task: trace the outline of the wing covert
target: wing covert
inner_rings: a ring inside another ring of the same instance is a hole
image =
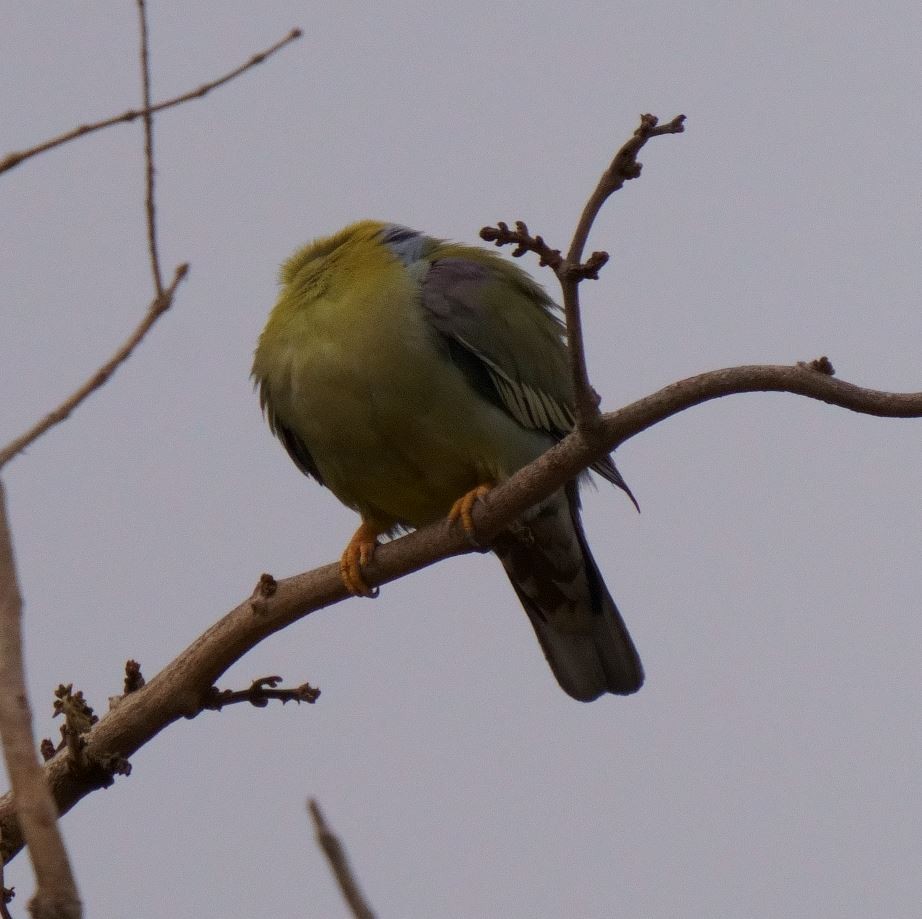
[[[485,252],[483,261],[453,256],[435,257],[421,281],[422,306],[433,328],[443,337],[450,356],[475,390],[511,415],[523,427],[542,430],[558,441],[575,427],[570,372],[564,341],[565,329],[557,314],[558,308],[539,285],[514,266],[503,263],[501,268],[494,264],[495,255]],[[637,502],[609,455],[590,467],[600,476],[624,490],[637,507]]]

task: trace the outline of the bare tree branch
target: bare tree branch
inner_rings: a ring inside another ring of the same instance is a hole
[[[212,90],[225,84],[266,60],[287,45],[302,37],[302,31],[295,27],[282,39],[263,51],[254,55],[245,63],[219,78],[204,84],[193,90],[143,109],[133,109],[116,116],[92,123],[84,124],[26,150],[10,153],[0,161],[0,175],[28,159],[93,132],[107,128],[120,123],[128,123],[139,117],[168,109],[205,96]]]
[[[32,732],[32,719],[27,697],[22,652],[22,600],[17,581],[3,487],[0,481],[0,736],[12,790],[5,798],[9,809],[0,831],[0,915],[8,917],[7,896],[13,894],[2,886],[2,866],[23,844],[27,845],[36,877],[36,892],[28,907],[34,919],[78,919],[83,914],[73,874],[57,823],[59,813],[48,771],[40,765]],[[146,182],[146,216],[149,253],[156,295],[140,324],[108,362],[51,413],[0,451],[0,469],[58,422],[63,421],[88,396],[103,385],[133,351],[162,314],[170,308],[176,290],[189,268],[180,264],[168,289],[164,287],[157,244],[153,144],[153,113],[203,95],[247,70],[301,35],[298,30],[231,73],[191,93],[155,106],[151,104],[149,50],[145,0],[137,0],[140,23],[140,52],[144,108],[92,125],[85,125],[24,152],[10,154],[0,164],[2,173],[28,158],[111,124],[143,117]],[[60,687],[60,710],[65,716],[64,743],[56,750],[49,740],[41,745],[47,761],[64,764],[63,782],[74,777],[86,787],[104,787],[112,782],[114,773],[129,774],[130,766],[124,758],[88,749],[86,733],[97,719],[72,687]],[[276,689],[274,677],[251,687],[247,701],[264,706],[272,698],[314,701],[318,692],[306,684],[293,690]],[[144,686],[139,667],[126,675],[126,693]],[[220,704],[238,701],[233,693],[217,694]]]
[[[52,427],[66,419],[82,401],[106,383],[115,371],[131,354],[157,320],[172,306],[175,291],[188,272],[188,264],[182,264],[176,268],[172,283],[153,300],[140,324],[112,357],[60,405],[23,434],[0,450],[0,469]]]
[[[594,252],[587,263],[590,269],[589,273],[582,263],[583,251],[593,224],[601,208],[611,195],[622,188],[626,181],[639,177],[642,166],[636,159],[638,153],[651,137],[684,131],[685,115],[678,115],[665,125],[659,127],[657,118],[650,114],[644,114],[634,134],[620,149],[585,205],[573,237],[564,265],[558,275],[562,291],[563,307],[566,319],[568,350],[575,389],[574,393],[577,425],[586,432],[595,431],[601,399],[590,384],[586,362],[579,299],[579,284],[586,278],[598,278],[597,270],[609,259],[606,252]]]
[[[643,166],[636,160],[637,155],[650,138],[667,134],[682,133],[684,129],[685,115],[678,115],[664,125],[659,125],[656,116],[644,114],[632,137],[621,147],[602,176],[595,190],[586,203],[575,231],[566,259],[572,267],[580,265],[587,240],[595,220],[602,207],[610,196],[622,188],[625,182],[639,177]]]
[[[143,113],[146,198],[145,204],[149,254],[155,290],[158,297],[163,296],[163,283],[157,243],[155,195],[154,189],[155,179],[153,144],[153,115],[151,108],[149,45],[145,0],[137,0],[139,18]]]
[[[514,232],[502,221],[495,227],[484,227],[480,232],[481,237],[500,246],[513,243],[517,246],[511,255],[518,258],[528,251],[537,253],[541,265],[551,267],[560,282],[567,333],[568,355],[573,383],[576,425],[586,436],[596,436],[598,427],[600,398],[592,387],[588,377],[579,300],[579,285],[584,279],[598,279],[598,273],[608,260],[608,253],[600,251],[593,252],[586,262],[582,261],[585,245],[594,222],[604,203],[629,180],[639,177],[642,167],[635,157],[651,137],[684,132],[685,115],[678,115],[665,125],[659,125],[657,117],[651,114],[643,114],[633,136],[619,149],[584,207],[566,258],[546,244],[542,236],[531,236],[525,223],[517,220]]]
[[[311,798],[308,802],[308,809],[314,824],[317,840],[329,863],[336,880],[353,916],[357,919],[375,919],[375,914],[367,904],[352,871],[349,861],[343,846],[326,822],[316,800]]]
[[[28,908],[33,916],[60,919],[78,919],[82,910],[75,881],[64,844],[57,825],[57,809],[37,756],[25,681],[21,635],[22,601],[17,579],[3,486],[0,481],[0,732],[5,760],[15,800],[16,811],[36,877],[36,893]],[[7,837],[2,834],[3,843],[8,843]]]
[[[889,393],[862,388],[830,376],[825,362],[815,364],[744,366],[708,372],[672,384],[617,411],[600,417],[601,443],[590,442],[577,430],[528,466],[494,488],[473,510],[477,535],[486,544],[527,509],[542,500],[615,447],[662,420],[706,401],[737,393],[774,391],[797,394],[879,417],[922,418],[922,393]],[[257,588],[260,604],[256,605],[250,595],[203,634],[143,687],[125,696],[84,736],[86,757],[92,762],[123,761],[174,721],[196,715],[206,706],[211,688],[226,669],[265,638],[314,611],[348,598],[336,562],[278,582],[264,575],[259,584],[272,583],[272,591]],[[381,546],[363,574],[369,585],[383,585],[444,558],[474,551],[463,530],[441,521]],[[60,811],[64,812],[112,777],[95,771],[75,772],[66,751],[58,752],[44,767]],[[10,795],[0,798],[0,829],[11,854],[23,844]]]
[[[250,687],[244,690],[220,690],[215,685],[211,689],[209,697],[203,704],[204,708],[219,711],[229,704],[246,703],[258,708],[265,708],[271,699],[280,701],[284,704],[291,701],[315,704],[321,694],[320,690],[306,682],[294,688],[278,688],[278,684],[283,680],[281,676],[275,675],[256,679],[252,682]]]

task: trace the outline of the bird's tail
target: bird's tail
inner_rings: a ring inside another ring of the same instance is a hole
[[[531,510],[512,528],[497,539],[494,548],[531,621],[550,667],[564,691],[577,700],[590,701],[607,692],[624,695],[634,693],[641,687],[644,677],[642,666],[625,624],[604,583],[586,542],[579,515],[579,502],[576,483],[571,483],[545,503]]]

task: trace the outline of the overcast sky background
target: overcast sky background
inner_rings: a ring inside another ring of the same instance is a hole
[[[644,174],[609,202],[589,243],[613,255],[600,281],[583,287],[592,379],[611,409],[693,373],[735,364],[789,362],[828,354],[842,379],[880,389],[922,389],[920,299],[922,8],[917,2],[647,2],[152,3],[150,9],[154,97],[167,98],[225,72],[300,25],[306,37],[238,81],[155,122],[163,265],[192,264],[173,308],[109,385],[5,471],[26,614],[27,665],[40,736],[58,735],[50,716],[53,687],[72,680],[100,711],[121,686],[123,661],[138,658],[148,678],[250,591],[262,570],[283,577],[334,560],[356,525],[355,515],[298,472],[264,426],[247,376],[256,339],[275,297],[277,266],[296,246],[363,216],[391,220],[470,243],[484,224],[518,218],[562,247],[602,169],[645,112],[688,115],[687,134],[654,140],[643,152]],[[317,706],[237,707],[172,726],[133,757],[133,775],[84,800],[62,821],[88,916],[189,919],[346,915],[305,816],[304,799],[316,795],[347,846],[367,896],[382,917],[721,917],[916,917],[921,896],[922,422],[869,418],[789,395],[724,398],[671,419],[624,445],[618,461],[644,512],[607,486],[585,496],[589,541],[645,661],[648,683],[637,696],[577,704],[558,688],[498,563],[491,556],[454,559],[384,588],[378,601],[353,600],[313,615],[255,649],[220,682],[236,689],[267,673],[323,688]],[[1,442],[13,438],[82,382],[124,340],[152,297],[145,241],[141,124],[101,132],[18,167],[0,180]],[[0,153],[23,148],[65,129],[136,106],[140,95],[134,3],[6,3],[0,7]],[[26,858],[8,869],[20,916],[33,885]],[[554,289],[530,256],[524,265]]]

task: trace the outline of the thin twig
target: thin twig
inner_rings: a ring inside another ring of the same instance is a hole
[[[71,754],[71,761],[76,769],[85,770],[90,764],[85,752],[85,741],[84,736],[99,720],[86,700],[82,691],[74,691],[73,684],[60,684],[54,694],[53,717],[63,714],[65,721],[62,730],[62,741]]]
[[[251,599],[252,608],[254,613],[258,615],[265,611],[267,602],[275,593],[277,586],[275,579],[271,574],[263,572],[254,589]]]
[[[587,368],[579,300],[579,284],[586,277],[598,277],[593,273],[587,274],[582,261],[586,242],[597,215],[608,198],[622,187],[626,181],[639,177],[642,167],[635,157],[651,137],[666,134],[684,132],[685,115],[678,115],[665,125],[659,126],[657,117],[645,113],[633,135],[618,151],[587,202],[579,219],[564,265],[557,273],[561,286],[564,312],[566,319],[568,350],[574,387],[575,413],[578,427],[587,435],[595,430],[598,422],[600,398],[590,384]],[[594,263],[596,271],[609,258],[605,252],[592,253],[587,264]]]
[[[130,658],[125,665],[125,674],[123,687],[125,695],[135,692],[142,688],[146,682],[141,670],[140,663]]]
[[[321,694],[321,690],[307,683],[291,688],[278,688],[278,684],[283,680],[281,676],[274,675],[254,680],[247,690],[219,690],[217,686],[213,686],[208,697],[203,704],[203,708],[219,711],[225,706],[238,703],[248,703],[255,707],[266,708],[270,700],[280,701],[284,704],[289,701],[312,703],[316,703]]]
[[[145,0],[137,0],[140,32],[140,56],[142,83],[145,169],[146,181],[146,198],[145,203],[149,254],[156,293],[158,297],[163,295],[163,282],[158,250],[154,188],[155,176],[153,145],[153,115],[151,108],[149,49],[148,29]]]
[[[498,221],[496,227],[488,226],[482,228],[479,234],[482,239],[492,242],[498,247],[515,243],[515,247],[511,253],[512,258],[520,258],[528,252],[533,252],[539,257],[539,267],[550,267],[557,275],[564,261],[560,250],[551,248],[540,235],[532,236],[529,231],[525,221],[517,220],[513,231],[504,221]]]
[[[335,878],[352,913],[358,919],[375,919],[375,914],[367,904],[350,867],[345,850],[337,837],[326,823],[317,801],[311,798],[308,802],[308,808],[314,824],[317,840],[329,863]]]
[[[37,756],[23,667],[21,626],[22,601],[17,579],[3,486],[0,481],[0,732],[5,760],[16,804],[16,810],[36,877],[36,893],[29,906],[33,916],[80,917],[81,908],[75,881],[64,844],[57,825],[58,812]]]
[[[28,159],[93,132],[121,123],[128,123],[148,113],[153,114],[198,98],[202,98],[215,88],[222,86],[253,67],[261,63],[290,43],[302,37],[302,31],[295,27],[288,35],[265,50],[254,55],[245,63],[221,77],[200,86],[196,89],[156,104],[144,109],[131,109],[121,114],[97,122],[81,125],[74,129],[57,136],[26,150],[10,153],[0,161],[0,173],[6,172]]]
[[[664,125],[659,125],[656,116],[645,113],[633,135],[618,151],[584,207],[566,258],[562,257],[559,250],[551,248],[540,235],[531,236],[524,221],[516,221],[514,231],[504,222],[480,230],[480,237],[499,246],[514,244],[513,257],[519,257],[529,251],[538,254],[540,265],[551,267],[560,282],[566,326],[569,359],[574,391],[574,412],[577,428],[587,439],[598,435],[600,398],[590,384],[586,362],[579,299],[579,284],[585,279],[598,279],[598,273],[608,260],[608,254],[602,251],[594,252],[583,262],[585,245],[596,217],[607,199],[627,181],[640,176],[641,166],[635,157],[651,137],[684,132],[685,115],[679,115]]]
[[[573,266],[579,265],[593,224],[601,208],[611,195],[622,188],[626,181],[639,177],[643,166],[637,162],[636,156],[651,137],[684,132],[685,115],[678,115],[666,124],[660,125],[656,116],[644,113],[641,117],[640,124],[630,139],[618,150],[609,166],[603,174],[595,190],[586,203],[575,231],[566,260]]]
[[[188,264],[182,264],[176,268],[172,282],[161,294],[153,300],[140,324],[113,356],[59,406],[19,437],[0,450],[0,470],[7,463],[52,427],[66,419],[83,400],[106,383],[115,371],[131,354],[157,320],[171,307],[176,289],[188,272]]]

